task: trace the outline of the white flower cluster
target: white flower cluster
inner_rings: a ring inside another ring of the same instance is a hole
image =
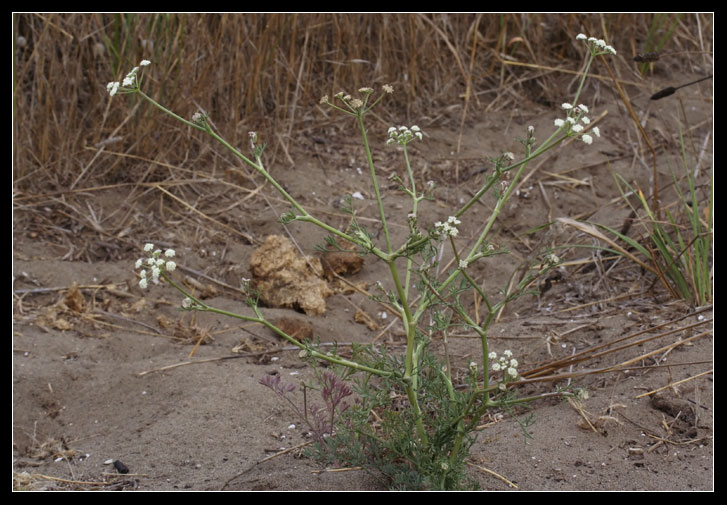
[[[565,102],[562,107],[566,112],[566,119],[559,118],[554,120],[554,123],[557,128],[566,128],[569,135],[580,135],[580,139],[587,144],[592,144],[593,140],[592,135],[585,133],[581,134],[585,127],[590,124],[590,119],[585,114],[589,113],[588,107],[582,104],[575,106]],[[596,136],[600,138],[600,132],[599,128],[594,126],[590,131]]]
[[[353,111],[357,110],[364,106],[365,102],[359,99],[353,97],[343,91],[340,91],[333,96],[348,105],[346,106]],[[366,98],[374,92],[374,89],[369,87],[363,87],[358,89],[358,92]],[[334,105],[330,101],[328,95],[324,95],[318,103],[322,104]],[[393,93],[393,87],[387,84],[382,86],[382,90],[387,94]]]
[[[556,265],[560,263],[560,258],[556,255],[554,253],[550,253],[545,256],[545,261],[547,264],[551,266]]]
[[[435,230],[438,236],[444,235],[447,236],[455,237],[458,235],[458,231],[457,226],[462,222],[454,216],[450,216],[446,223],[438,222],[434,223]]]
[[[490,360],[494,362],[491,366],[491,369],[496,372],[501,371],[508,380],[515,380],[518,376],[517,368],[518,364],[516,359],[512,358],[512,352],[509,350],[505,350],[499,360],[495,352],[490,352],[488,356]]]
[[[357,98],[353,98],[350,94],[340,91],[333,97],[337,98],[346,104],[348,108],[354,111],[359,109],[364,106],[364,101]],[[373,88],[360,88],[358,91],[366,96],[373,92]],[[328,95],[324,95],[319,102],[321,104],[327,104],[332,105],[329,99]]]
[[[176,263],[165,258],[173,258],[176,252],[172,249],[167,249],[163,254],[163,258],[161,249],[154,249],[154,244],[147,243],[144,247],[144,251],[150,254],[148,257],[138,259],[135,264],[135,269],[142,268],[140,275],[141,279],[139,285],[143,290],[148,287],[148,277],[151,273],[151,280],[157,285],[162,272],[173,272],[176,268]]]
[[[409,128],[405,126],[395,127],[390,127],[388,131],[389,138],[386,142],[387,145],[391,145],[397,143],[401,145],[405,145],[414,139],[415,137],[422,141],[423,134],[417,125],[414,125]]]
[[[585,34],[581,33],[575,37],[578,40],[586,41],[585,42],[591,51],[594,56],[601,54],[607,54],[616,55],[615,49],[611,46],[606,44],[606,42],[602,39],[597,39],[594,37],[587,37]]]
[[[137,85],[137,75],[140,69],[140,67],[147,66],[151,63],[149,60],[142,60],[139,64],[139,66],[134,67],[121,82],[109,82],[107,85],[107,90],[111,96],[115,95],[119,89],[120,85],[126,88],[135,88]]]

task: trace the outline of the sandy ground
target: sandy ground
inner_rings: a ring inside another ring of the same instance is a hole
[[[324,234],[295,222],[283,230],[275,214],[287,210],[283,203],[272,198],[273,212],[267,204],[231,206],[224,220],[254,238],[254,244],[210,224],[159,213],[157,197],[129,202],[127,190],[109,189],[84,196],[107,217],[118,207],[136,206],[148,224],[136,223],[135,241],[98,236],[87,226],[62,241],[33,232],[36,209],[15,212],[13,262],[13,489],[240,490],[384,490],[386,484],[362,470],[322,467],[297,448],[311,440],[293,412],[257,381],[274,372],[290,382],[301,382],[309,373],[294,351],[265,329],[215,315],[179,313],[179,295],[167,285],[144,291],[139,290],[132,266],[146,240],[178,250],[179,278],[189,275],[205,286],[208,304],[248,314],[240,292],[211,281],[210,277],[238,289],[241,277],[249,277],[250,256],[268,234],[290,236],[309,255]],[[714,485],[713,444],[713,376],[708,373],[656,394],[644,394],[712,369],[713,337],[709,334],[635,362],[627,371],[584,375],[575,381],[589,390],[589,398],[579,405],[555,399],[538,401],[520,414],[536,416],[526,441],[517,422],[497,413],[482,419],[482,428],[471,455],[471,474],[484,490],[712,490]],[[581,371],[615,365],[711,329],[712,312],[670,299],[632,264],[623,261],[606,274],[566,268],[564,278],[540,296],[518,299],[492,328],[491,348],[514,350],[523,371],[633,334],[657,339],[577,365]],[[533,170],[503,214],[494,239],[514,253],[483,265],[476,275],[498,289],[506,284],[512,270],[541,244],[561,244],[585,238],[564,227],[526,235],[532,229],[558,217],[583,217],[619,228],[627,214],[611,175],[612,170],[649,188],[649,170],[632,158],[633,131],[616,103],[598,102],[595,114],[608,110],[597,145],[574,144],[555,151]],[[555,113],[535,107],[505,117],[468,124],[459,163],[452,161],[458,132],[454,126],[422,123],[428,142],[413,147],[413,163],[422,181],[437,181],[436,201],[424,204],[419,220],[429,224],[446,217],[449,209],[482,183],[486,157],[507,151],[519,152],[516,140],[530,123],[545,135]],[[295,166],[270,169],[296,197],[334,225],[345,225],[339,197],[359,190],[365,199],[355,202],[362,218],[375,227],[375,206],[361,151],[332,143],[315,155],[300,148]],[[384,342],[396,349],[401,343],[401,327],[380,316],[382,308],[359,293],[337,293],[327,298],[325,315],[311,316],[289,309],[264,309],[268,317],[292,317],[311,324],[321,342]],[[394,217],[393,238],[401,239],[409,203],[393,184],[384,187],[386,208]],[[346,279],[370,288],[387,273],[369,256],[359,271]],[[461,367],[479,350],[472,339],[454,337],[451,351]],[[490,198],[463,224],[462,240],[468,240],[489,214]],[[401,169],[401,159],[393,152],[376,155],[384,176]],[[691,100],[694,126],[711,114],[711,104]],[[226,194],[206,210],[228,208],[240,195]],[[524,388],[530,393],[554,391],[555,383],[538,383]],[[372,329],[354,320],[357,309],[369,315],[377,326]],[[566,260],[589,257],[587,250],[574,250]],[[109,461],[122,461],[129,473],[120,473]],[[700,142],[711,123],[693,133]],[[668,169],[663,167],[661,183],[669,183]]]

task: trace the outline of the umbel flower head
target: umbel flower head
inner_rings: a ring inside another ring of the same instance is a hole
[[[416,124],[410,127],[402,126],[398,127],[390,127],[388,131],[389,137],[386,142],[387,145],[398,144],[404,146],[415,138],[422,140],[423,135],[420,129]]]
[[[393,91],[393,87],[387,84],[382,87],[383,92],[381,96],[372,103],[369,103],[369,98],[374,94],[374,89],[370,87],[362,87],[358,89],[360,97],[356,98],[343,91],[336,93],[333,97],[343,103],[345,108],[340,107],[330,100],[328,94],[321,97],[319,103],[331,106],[341,111],[351,115],[357,116],[363,114],[372,108],[380,101],[384,94],[391,94]]]
[[[109,82],[106,88],[110,95],[113,96],[117,93],[120,88],[130,90],[137,90],[139,85],[138,74],[141,67],[148,66],[151,62],[148,60],[142,60],[139,64],[139,66],[134,67],[121,82]]]
[[[597,56],[602,54],[613,55],[617,54],[614,48],[606,43],[603,39],[597,39],[594,37],[587,37],[585,34],[581,33],[576,36],[576,40],[583,41],[594,56]]]
[[[458,235],[458,231],[457,226],[462,222],[454,216],[450,216],[446,222],[436,222],[434,225],[435,230],[435,234],[439,237],[446,236],[455,237]]]
[[[591,123],[590,118],[586,115],[589,111],[588,107],[582,104],[575,106],[569,103],[563,103],[562,107],[566,112],[566,118],[558,118],[554,120],[554,125],[560,129],[565,129],[567,135],[572,136],[580,136],[580,139],[587,144],[593,143],[593,136],[587,133],[582,133],[586,127]],[[594,127],[590,130],[595,136],[600,137],[600,131],[598,127]]]
[[[496,372],[502,371],[504,381],[517,379],[518,375],[517,367],[519,362],[516,359],[512,358],[513,354],[510,350],[505,350],[499,360],[495,352],[489,352],[488,358],[492,361],[491,369]]]
[[[162,253],[161,249],[155,249],[153,244],[147,243],[144,247],[144,251],[148,253],[148,257],[138,259],[135,264],[135,269],[142,269],[139,274],[141,278],[138,285],[143,289],[148,288],[148,280],[150,277],[153,283],[158,284],[160,275],[164,272],[173,272],[176,268],[176,263],[170,259],[176,255],[174,249],[168,249]]]

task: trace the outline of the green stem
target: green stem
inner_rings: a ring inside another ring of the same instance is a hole
[[[170,110],[166,108],[154,100],[139,89],[137,91],[142,97],[148,101],[153,105],[165,113],[171,116],[187,125],[202,131],[206,131],[205,128],[193,122],[187,120],[176,114]]]
[[[387,251],[390,255],[392,252],[392,248],[391,241],[386,221],[386,218],[380,191],[370,148],[368,141],[365,127],[363,121],[363,113],[356,116],[362,136],[367,159],[378,206],[379,215],[385,236]]]
[[[321,221],[308,213],[268,172],[263,166],[259,157],[257,159],[257,163],[252,161],[231,145],[208,125],[205,127],[185,119],[166,108],[138,89],[139,94],[153,105],[171,116],[187,125],[207,133],[229,150],[234,155],[252,167],[266,179],[296,210],[300,215],[296,216],[296,220],[311,223],[321,228],[334,235],[365,248],[366,244],[353,238],[337,229]],[[375,247],[371,248],[367,248],[371,253],[384,260],[388,259],[387,254]],[[367,152],[370,158],[370,153],[367,147]]]
[[[411,215],[416,216],[417,214],[419,200],[416,195],[416,185],[414,175],[410,163],[406,146],[405,144],[403,147],[405,162],[411,186],[412,208]],[[412,258],[408,255],[407,260],[404,292],[408,300],[408,296],[411,279],[411,274],[413,262]],[[411,224],[410,227],[410,234],[413,234],[415,230]]]
[[[569,137],[565,135],[557,140],[553,140],[562,129],[558,129],[532,153],[527,155],[524,159],[507,167],[502,169],[502,172],[508,172],[518,167],[521,167],[520,173],[522,170],[522,166],[527,164],[530,161],[556,146]],[[498,179],[494,177],[486,184],[461,208],[453,215],[459,218],[491,188],[494,184],[498,182]]]
[[[408,399],[412,408],[419,437],[424,444],[428,447],[428,437],[423,423],[421,411],[418,401],[417,395],[418,391],[418,353],[415,352],[416,343],[415,339],[416,323],[412,316],[406,295],[400,281],[398,272],[393,260],[387,261],[400,303],[400,309],[402,313],[402,320],[407,337],[407,341],[405,361],[405,371],[403,379]]]
[[[390,377],[394,372],[389,372],[370,367],[342,358],[317,351],[302,343],[278,328],[274,325],[266,320],[256,305],[251,305],[257,317],[248,316],[216,308],[208,305],[187,291],[173,280],[165,272],[160,275],[171,285],[191,300],[196,306],[192,309],[201,312],[210,312],[249,322],[258,323],[268,328],[292,344],[310,353],[311,356],[335,364],[383,377]]]

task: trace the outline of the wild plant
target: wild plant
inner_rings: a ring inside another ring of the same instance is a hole
[[[575,38],[586,46],[586,66],[573,101],[562,104],[563,116],[554,120],[553,131],[540,143],[531,125],[522,134],[523,154],[501,153],[493,158],[494,167],[473,197],[433,226],[424,227],[418,219],[421,202],[434,196],[434,183],[420,187],[409,155],[408,144],[425,141],[425,133],[419,125],[390,127],[386,133],[386,145],[398,148],[403,157],[404,176],[397,181],[412,203],[407,218],[408,236],[402,243],[394,243],[383,201],[379,173],[375,165],[366,115],[394,92],[393,86],[384,85],[378,93],[371,87],[360,88],[356,96],[341,92],[320,102],[349,117],[358,129],[364,149],[383,236],[383,244],[353,216],[348,227],[343,231],[310,214],[266,169],[263,162],[264,145],[256,133],[250,132],[250,155],[246,155],[227,142],[213,127],[205,113],[197,112],[189,121],[170,111],[142,91],[143,71],[150,63],[144,60],[120,82],[108,83],[109,94],[135,94],[186,125],[209,135],[260,174],[291,206],[280,218],[280,223],[304,222],[326,231],[329,245],[342,241],[353,245],[360,254],[371,255],[388,266],[388,283],[378,282],[376,297],[399,316],[407,339],[403,354],[368,345],[353,345],[351,357],[344,357],[336,350],[327,350],[310,341],[298,341],[271,323],[264,315],[253,287],[246,281],[246,301],[254,315],[239,314],[212,307],[173,279],[175,250],[159,250],[149,243],[143,247],[148,256],[136,262],[142,289],[164,280],[184,295],[180,310],[210,312],[261,324],[301,350],[299,356],[315,367],[325,362],[337,375],[322,375],[326,407],[313,413],[290,400],[291,387],[272,377],[262,383],[288,402],[315,430],[336,460],[359,463],[384,475],[394,488],[455,489],[472,485],[466,476],[466,463],[479,420],[489,409],[507,409],[540,398],[543,394],[524,397],[517,395],[518,361],[508,349],[498,353],[490,347],[488,333],[497,313],[508,303],[523,294],[536,277],[559,265],[560,260],[553,251],[543,251],[515,291],[491,293],[471,277],[472,265],[508,252],[492,243],[491,234],[495,223],[532,160],[573,137],[588,145],[601,135],[598,127],[590,123],[588,107],[578,101],[592,62],[597,56],[616,54],[604,41],[581,34]],[[447,352],[448,334],[454,326],[465,326],[478,336],[479,353],[459,375]],[[494,210],[467,246],[458,235],[473,206],[491,191],[495,197]],[[485,303],[484,319],[475,318],[463,300],[463,292],[474,290]],[[344,409],[340,403],[348,391],[331,386],[347,379],[358,400]],[[454,260],[454,267],[443,273],[441,258],[446,249]],[[431,345],[436,336],[443,336],[444,357],[436,354]]]
[[[631,215],[641,231],[643,239],[633,238],[627,234],[602,224],[596,224],[599,230],[604,230],[626,247],[619,247],[615,241],[609,241],[613,247],[603,247],[608,251],[632,260],[654,276],[655,280],[675,299],[685,300],[698,306],[703,306],[712,302],[713,296],[712,246],[713,236],[713,181],[707,184],[705,197],[701,197],[693,170],[689,163],[683,139],[681,138],[681,162],[683,166],[683,177],[679,176],[672,166],[671,173],[677,200],[663,211],[666,219],[659,218],[650,202],[641,189],[631,184],[618,174],[613,174],[624,200],[631,209]]]
[[[298,389],[296,385],[291,383],[281,383],[281,378],[279,374],[273,375],[266,375],[258,382],[270,389],[286,402],[298,416],[300,420],[308,426],[311,434],[320,447],[325,447],[325,439],[333,435],[335,427],[335,420],[349,408],[349,404],[344,401],[348,396],[352,395],[352,391],[346,383],[330,371],[325,371],[318,377],[320,384],[320,396],[324,403],[322,407],[317,404],[308,405],[306,393],[307,389],[304,385],[304,399],[302,407],[289,395]]]

